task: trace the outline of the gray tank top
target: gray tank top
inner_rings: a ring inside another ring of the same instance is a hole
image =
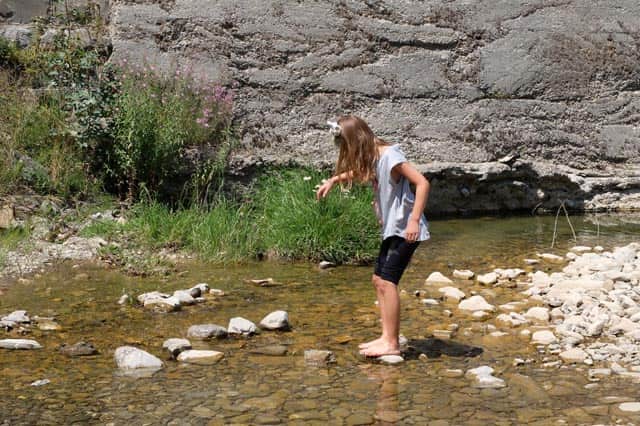
[[[408,161],[398,144],[387,147],[378,160],[376,176],[377,180],[374,186],[375,195],[378,206],[378,214],[382,224],[382,236],[383,240],[393,236],[405,237],[404,233],[415,202],[415,196],[410,187],[410,182],[402,175],[397,183],[393,179],[391,171],[395,165]],[[420,229],[418,241],[424,241],[430,238],[427,221],[423,212],[420,218]]]

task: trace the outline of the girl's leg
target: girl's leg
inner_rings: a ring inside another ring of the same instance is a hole
[[[396,354],[400,353],[399,343],[400,301],[397,286],[392,282],[388,281],[376,276],[375,283],[377,292],[380,296],[381,304],[380,308],[382,324],[382,336],[374,341],[361,350],[361,354],[367,356],[376,356]]]
[[[377,305],[380,312],[383,312],[384,306],[385,300],[384,300],[382,291],[378,287],[377,282],[382,279],[377,275],[373,273],[372,279],[372,283],[376,292],[376,294],[378,305]],[[376,339],[369,342],[363,343],[359,345],[359,349],[365,349],[371,345],[379,343],[382,339],[382,336]],[[384,336],[385,325],[382,321],[383,334]],[[382,319],[382,313],[381,316]]]

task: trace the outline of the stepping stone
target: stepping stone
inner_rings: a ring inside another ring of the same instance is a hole
[[[185,350],[178,355],[177,360],[181,362],[200,365],[212,365],[216,363],[221,360],[225,355],[221,352],[210,350]]]
[[[39,343],[34,340],[26,339],[4,339],[0,341],[0,348],[6,349],[17,350],[23,350],[40,349],[43,347]]]

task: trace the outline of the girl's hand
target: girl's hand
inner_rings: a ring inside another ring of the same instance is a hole
[[[334,184],[333,179],[329,178],[331,179],[326,180],[318,189],[316,193],[316,198],[319,200],[327,196]]]
[[[405,240],[410,243],[416,242],[419,235],[419,220],[409,219],[406,230],[405,231]]]

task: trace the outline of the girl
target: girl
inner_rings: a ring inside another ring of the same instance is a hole
[[[354,116],[343,116],[338,119],[337,123],[330,122],[335,141],[339,148],[339,154],[335,175],[322,184],[317,191],[317,199],[325,198],[336,183],[346,182],[349,186],[353,181],[361,183],[372,183],[375,194],[374,209],[382,228],[382,242],[372,279],[375,288],[382,321],[382,334],[378,339],[359,345],[360,353],[366,356],[375,357],[400,354],[399,339],[399,325],[400,303],[397,285],[415,250],[421,241],[429,239],[427,223],[423,213],[426,205],[430,186],[424,176],[408,163],[398,145],[393,145],[375,136],[369,127],[361,118]],[[415,196],[410,187],[411,183],[415,186]]]

